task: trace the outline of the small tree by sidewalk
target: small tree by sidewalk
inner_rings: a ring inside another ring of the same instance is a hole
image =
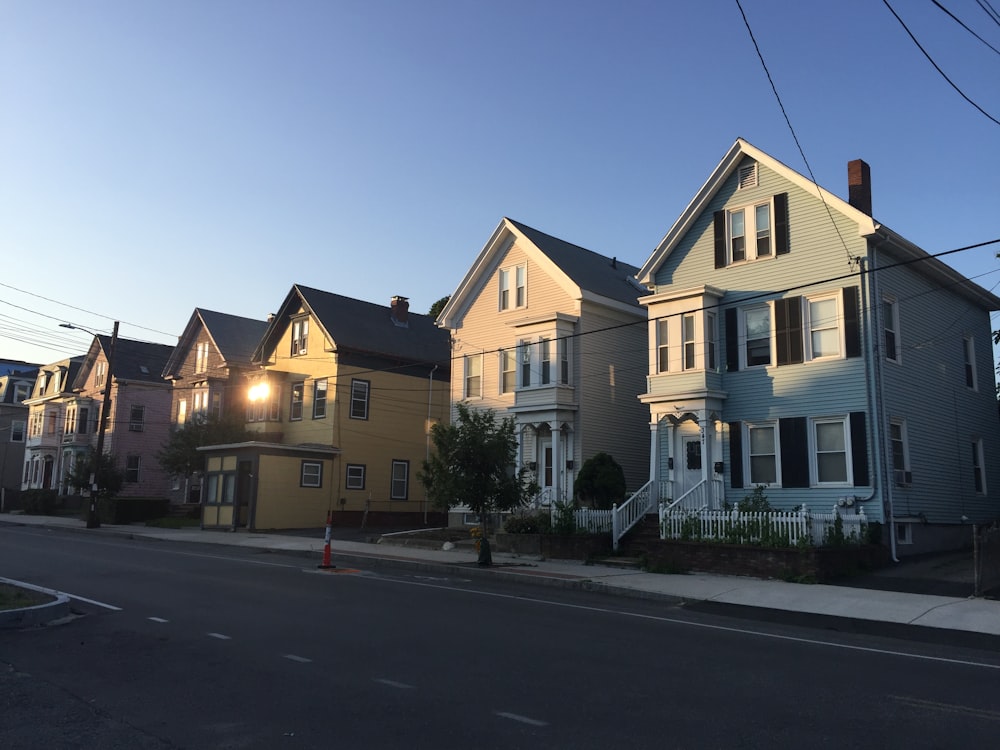
[[[491,514],[510,511],[525,505],[537,490],[526,469],[516,467],[517,443],[513,418],[498,419],[493,409],[476,410],[463,403],[458,403],[456,420],[451,425],[435,424],[431,432],[434,449],[419,475],[432,504],[445,510],[458,505],[466,505],[479,516],[482,527],[479,565],[490,565],[489,524]]]

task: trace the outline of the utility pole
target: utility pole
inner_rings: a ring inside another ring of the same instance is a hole
[[[115,352],[119,326],[119,320],[114,322],[109,351],[107,355],[108,362],[107,373],[104,385],[103,398],[98,433],[94,470],[91,482],[92,488],[87,524],[87,528],[100,528],[100,521],[97,506],[98,485],[97,478],[97,473],[103,461],[103,455],[106,431],[109,414],[111,394],[111,388],[113,380]]]

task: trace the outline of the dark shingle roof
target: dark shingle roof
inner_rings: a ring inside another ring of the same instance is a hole
[[[508,218],[508,220],[547,256],[582,289],[615,300],[638,306],[637,298],[650,294],[628,280],[634,278],[639,269],[632,265],[600,254],[565,241]]]
[[[268,322],[198,308],[198,313],[225,361],[233,365],[245,365],[251,362],[253,353],[268,327]]]
[[[174,347],[167,345],[117,338],[113,358],[112,376],[118,380],[155,382],[163,383],[162,374]],[[106,356],[110,355],[111,336],[101,335],[97,337]]]
[[[379,305],[296,284],[296,289],[316,318],[333,339],[338,349],[344,349],[390,357],[409,362],[438,364],[447,367],[450,360],[450,336],[448,332],[435,326],[433,318],[410,311],[406,327],[396,325],[391,316],[390,308],[386,305]]]

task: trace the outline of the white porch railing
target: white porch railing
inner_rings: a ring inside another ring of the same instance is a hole
[[[532,504],[534,508],[550,507],[552,505],[551,498],[552,488],[544,488],[536,495]]]
[[[697,484],[674,501],[664,507],[668,510],[683,510],[690,511],[711,508],[718,508],[720,503],[722,486],[721,480],[703,480]]]
[[[620,506],[615,504],[612,509],[612,533],[613,549],[617,551],[621,539],[643,516],[654,508],[658,499],[657,492],[657,483],[652,479],[636,492]]]
[[[801,544],[820,546],[831,541],[839,517],[843,542],[859,543],[863,540],[867,519],[862,508],[856,513],[845,513],[837,506],[830,514],[811,513],[804,507],[800,510],[744,513],[737,510],[675,509],[664,506],[659,510],[661,539],[682,539],[701,540],[724,539],[732,543],[749,544],[764,542],[778,542],[782,545],[795,546]]]

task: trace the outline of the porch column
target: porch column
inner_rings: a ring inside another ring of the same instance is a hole
[[[552,484],[553,502],[562,502],[562,496],[561,492],[562,488],[562,458],[561,433],[558,421],[549,423],[552,440]]]
[[[708,437],[708,433],[711,428],[708,426],[709,418],[708,410],[700,410],[697,414],[699,425],[699,434],[701,446],[702,464],[701,468],[702,480],[706,482],[706,486],[710,486],[711,474],[711,465],[712,457],[710,451],[710,441]]]
[[[649,424],[650,434],[650,449],[649,472],[649,481],[656,482],[659,478],[659,454],[658,431],[658,422],[654,417]]]

